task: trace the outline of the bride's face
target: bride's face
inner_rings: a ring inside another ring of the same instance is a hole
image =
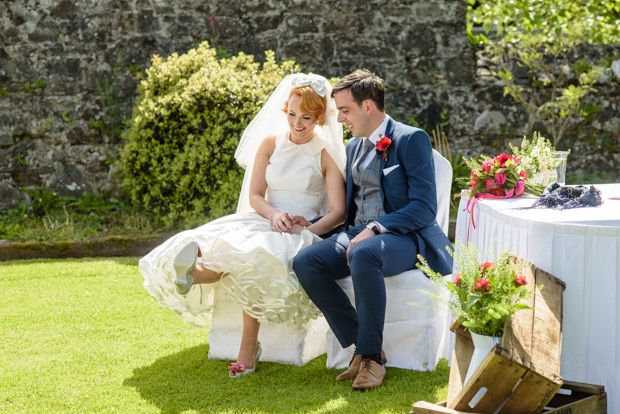
[[[291,140],[296,143],[304,143],[309,141],[312,137],[314,133],[314,129],[317,124],[317,117],[311,114],[303,113],[300,107],[301,101],[301,96],[294,94],[289,98],[288,105],[287,118],[291,135]]]

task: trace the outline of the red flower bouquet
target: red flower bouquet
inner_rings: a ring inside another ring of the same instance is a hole
[[[482,194],[490,194],[499,198],[506,198],[517,197],[525,192],[533,195],[540,196],[544,190],[545,186],[541,184],[534,183],[530,181],[528,175],[521,165],[521,161],[519,157],[503,153],[493,158],[482,156],[477,160],[473,159],[465,160],[466,163],[471,170],[470,179],[469,195],[474,196]]]

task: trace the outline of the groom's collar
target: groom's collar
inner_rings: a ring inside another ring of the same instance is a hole
[[[383,137],[385,136],[388,123],[391,119],[390,115],[386,115],[386,117],[376,130],[367,138],[374,144],[378,141]]]

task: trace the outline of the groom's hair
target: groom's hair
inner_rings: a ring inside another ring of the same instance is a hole
[[[368,99],[372,100],[380,111],[384,112],[385,108],[385,82],[373,73],[365,69],[358,69],[353,72],[340,79],[333,88],[331,95],[333,99],[336,92],[347,89],[350,89],[354,101],[359,105],[364,101]]]

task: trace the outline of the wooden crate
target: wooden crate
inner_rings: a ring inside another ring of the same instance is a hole
[[[520,258],[516,258],[516,264],[520,274],[525,275],[529,286],[533,288],[534,284],[542,289],[535,289],[532,296],[528,300],[528,305],[534,309],[517,311],[507,322],[505,328],[501,346],[508,351],[511,359],[522,364],[538,374],[553,379],[560,376],[562,332],[563,294],[566,287],[564,282],[550,274]]]
[[[607,396],[603,386],[566,381],[559,391],[543,410],[541,414],[607,414]],[[490,414],[485,412],[477,411],[476,413],[460,411],[452,409],[446,407],[446,401],[436,404],[420,401],[414,404],[409,414]],[[564,391],[569,391],[571,395],[566,395]],[[529,414],[523,410],[520,414]]]
[[[560,375],[560,365],[562,330],[562,298],[565,285],[562,281],[521,259],[516,258],[518,273],[525,275],[533,294],[526,302],[532,309],[518,311],[507,321],[501,345],[496,345],[483,361],[466,384],[464,382],[474,348],[470,333],[454,324],[451,328],[455,333],[455,342],[451,364],[448,398],[443,408],[449,412],[520,414],[524,413],[535,414],[542,412],[544,408],[554,397],[562,382]],[[484,394],[473,408],[472,400],[479,392]],[[533,288],[542,285],[542,290]]]
[[[562,330],[563,294],[566,285],[559,279],[519,258],[515,258],[517,272],[524,275],[533,294],[526,302],[532,309],[518,311],[507,321],[502,340],[501,347],[504,351],[501,355],[521,365],[527,370],[546,378],[557,387],[561,382],[560,365]],[[456,401],[457,397],[461,398],[465,395],[470,395],[470,392],[462,392],[466,375],[474,348],[470,333],[453,324],[451,329],[456,332],[448,394],[448,407],[453,408],[463,405],[461,401]],[[544,393],[541,389],[541,398],[550,398],[545,387]],[[541,289],[534,289],[534,286],[541,286]]]
[[[550,379],[539,374],[518,362],[512,360],[506,350],[496,345],[485,358],[467,382],[454,397],[452,401],[448,401],[446,407],[463,412],[499,413],[505,414],[540,413],[557,392],[563,381],[558,377]]]
[[[575,382],[565,381],[559,393],[552,399],[543,412],[543,414],[551,413],[560,414],[607,414],[607,395],[603,386]],[[567,395],[563,391],[569,391],[571,395]]]

